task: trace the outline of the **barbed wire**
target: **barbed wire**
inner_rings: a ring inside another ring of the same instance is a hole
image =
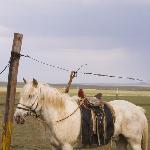
[[[0,73],[0,75],[10,66],[10,62],[9,62]]]
[[[90,75],[91,75],[103,77],[115,78],[122,79],[134,80],[137,81],[144,82],[144,80],[137,78],[129,77],[117,76],[113,75],[101,74],[94,73],[90,72],[87,72],[83,74]]]
[[[128,77],[119,76],[104,74],[89,72],[80,72],[79,70],[83,67],[87,65],[88,64],[83,64],[85,65],[82,65],[75,71],[77,75],[77,71],[78,72],[85,75],[90,75],[102,77],[116,78],[121,79],[125,79],[137,81],[142,82],[144,82],[144,80],[138,78]],[[26,58],[32,59],[32,60],[42,64],[45,65],[55,68],[69,72],[73,71],[72,70],[66,69],[59,66],[52,65],[39,60],[28,55],[25,55],[21,54],[21,56],[28,57]]]
[[[119,76],[104,74],[98,73],[88,72],[84,72],[78,71],[85,66],[87,66],[87,64],[84,64],[82,65],[75,71],[74,72],[77,74],[78,73],[86,75],[90,75],[102,77],[116,78],[121,79],[125,79],[137,81],[141,82],[145,82],[146,83],[145,81],[139,78],[127,77]],[[50,67],[64,71],[69,72],[73,71],[68,69],[58,66],[54,65],[53,65],[37,59],[28,55],[20,54],[16,54],[18,55],[25,58],[28,58],[36,62]],[[0,73],[0,76],[10,65],[10,60],[8,63]]]
[[[87,64],[84,64],[80,66],[76,71],[77,72],[82,68],[85,66],[87,66]]]
[[[61,70],[68,72],[71,71],[62,67],[50,64],[45,62],[32,57],[28,55],[20,54],[20,56],[27,58],[28,58],[34,61],[42,64],[47,66],[55,68]]]

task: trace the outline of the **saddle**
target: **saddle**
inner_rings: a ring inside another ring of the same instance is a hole
[[[106,102],[100,105],[96,105],[96,106],[92,103],[86,98],[84,98],[84,102],[80,109],[81,109],[82,121],[81,134],[82,144],[85,145],[93,146],[98,146],[105,145],[109,143],[114,133],[114,114],[112,111],[112,109]]]

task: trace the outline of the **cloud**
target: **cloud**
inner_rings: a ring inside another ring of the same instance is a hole
[[[4,36],[3,37],[9,34],[12,30],[6,26],[4,26],[0,24],[0,36]]]
[[[42,1],[32,0],[7,0],[2,2],[1,1],[0,10],[0,35],[1,33],[0,39],[1,43],[0,47],[1,55],[0,63],[5,64],[10,55],[11,46],[12,44],[13,32],[19,32],[24,34],[22,49],[22,53],[29,54],[33,56],[46,61],[51,64],[60,65],[72,69],[77,68],[82,64],[88,63],[87,70],[97,72],[125,75],[137,75],[147,79],[149,75],[149,72],[147,68],[147,64],[150,64],[149,57],[148,59],[150,44],[149,40],[150,30],[149,28],[150,24],[150,0],[112,0],[46,0]],[[21,59],[20,68],[19,79],[22,79],[22,76],[27,76],[28,78],[36,76],[42,80],[44,79],[49,82],[60,82],[68,80],[66,73],[62,73],[53,69],[47,70],[47,68],[29,61]],[[94,78],[86,79],[91,82],[96,81],[94,82],[104,81],[99,78],[93,79]],[[36,73],[42,71],[39,76]],[[107,83],[107,78],[103,80]],[[81,83],[85,78],[83,77]]]
[[[42,48],[42,51],[54,50],[58,50],[69,49],[67,50],[73,49],[88,50],[96,49],[101,50],[106,49],[104,50],[115,48],[117,49],[121,47],[121,45],[119,45],[115,39],[109,39],[94,37],[59,37],[29,37],[25,35],[24,36],[24,40],[23,45],[25,48],[23,49],[31,49],[40,51]],[[106,44],[109,42],[109,45]]]
[[[41,1],[34,1],[36,0],[31,1],[27,0],[28,1],[18,1],[18,0],[13,3],[9,1],[1,8],[2,13],[0,14],[4,21],[6,25],[13,26],[14,30],[18,30],[21,32],[26,33],[31,36],[59,36],[77,37],[82,36],[114,37],[117,38],[127,38],[131,36],[135,38],[136,37],[141,34],[144,39],[144,35],[149,35],[149,29],[147,32],[150,22],[147,18],[150,18],[150,5],[144,4],[148,1],[138,1],[132,0],[134,1],[125,0],[120,2],[119,0],[112,1],[108,0],[106,1],[88,0],[84,1],[78,0],[69,0],[71,1],[65,0],[59,1],[49,0],[51,1],[45,0],[45,2]],[[90,2],[90,5],[85,5]],[[13,21],[17,19],[19,21]]]

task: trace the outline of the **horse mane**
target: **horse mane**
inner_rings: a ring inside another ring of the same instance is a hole
[[[48,106],[52,106],[58,110],[64,110],[65,108],[65,104],[66,100],[71,98],[69,95],[61,92],[55,88],[52,87],[47,84],[42,84],[41,89],[42,94],[44,99],[44,105],[46,106],[50,105]]]

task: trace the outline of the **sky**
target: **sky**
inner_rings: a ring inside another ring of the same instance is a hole
[[[13,36],[14,32],[23,33],[23,39],[21,53],[29,55],[47,63],[65,68],[71,70],[76,70],[83,64],[88,64],[79,71],[114,75],[126,77],[133,77],[142,79],[147,82],[150,82],[150,71],[149,67],[150,63],[150,1],[148,0],[79,0],[1,0],[0,11],[0,72],[7,63],[9,59],[12,46]],[[51,83],[67,83],[70,72],[67,72],[42,65],[25,58],[21,58],[19,68],[18,77],[18,81],[22,81],[23,77],[30,81],[33,77],[40,81]],[[74,83],[136,83],[138,82],[125,79],[98,77],[90,75],[84,75],[79,73],[77,78],[74,81]],[[8,70],[1,75],[0,76],[0,81],[7,81],[8,77]]]

